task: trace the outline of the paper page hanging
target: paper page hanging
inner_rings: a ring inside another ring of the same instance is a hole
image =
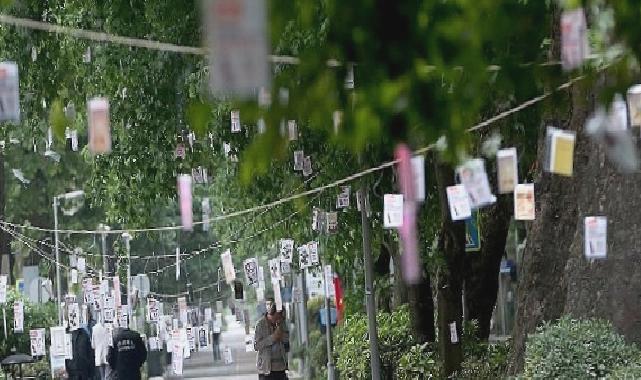
[[[70,303],[68,306],[68,313],[69,329],[70,331],[74,331],[78,329],[80,325],[80,312],[78,303]]]
[[[549,172],[565,176],[572,176],[573,172],[573,159],[575,139],[575,132],[571,131],[565,131],[552,127],[548,127],[547,132],[547,142],[549,143],[548,160],[549,165],[548,170]]]
[[[105,98],[94,98],[89,100],[87,106],[89,130],[88,129],[89,141],[89,150],[93,155],[104,154],[111,152],[111,137],[109,111],[109,101]]]
[[[24,332],[24,305],[22,301],[15,300],[13,305],[14,319],[14,324],[13,329],[14,333],[20,333]]]
[[[402,194],[384,194],[384,228],[398,228],[402,227],[403,223],[403,216],[404,198]]]
[[[0,303],[6,303],[7,297],[7,276],[5,275],[0,275]]]
[[[53,356],[65,356],[65,328],[61,326],[58,327],[50,327],[50,338],[51,340],[50,353]]]
[[[308,243],[309,254],[310,266],[317,265],[320,263],[319,255],[318,242],[314,241]]]
[[[457,168],[456,173],[462,185],[464,185],[470,200],[470,207],[473,209],[477,209],[492,204],[496,202],[496,198],[491,191],[485,168],[485,164],[483,159],[471,159],[466,162]]]
[[[307,156],[303,161],[303,176],[307,177],[311,175],[313,172],[311,160],[310,156]]]
[[[329,234],[333,234],[337,233],[338,229],[338,213],[336,212],[327,212],[325,215],[326,219],[326,223],[327,233]]]
[[[334,281],[333,270],[331,265],[326,265],[323,267],[324,283],[324,288],[325,296],[328,298],[335,296]]]
[[[259,286],[259,276],[258,263],[256,258],[250,258],[245,260],[243,264],[244,271],[246,280],[248,286],[251,286],[255,288]]]
[[[202,215],[203,227],[203,231],[208,231],[210,227],[210,216],[211,210],[210,205],[209,198],[203,198],[201,202]]]
[[[629,88],[627,94],[627,101],[630,118],[630,125],[633,127],[641,127],[641,84],[637,84]]]
[[[561,17],[561,57],[564,70],[571,70],[580,67],[589,54],[589,47],[587,33],[587,27],[586,20],[583,8],[577,8],[570,10],[563,10]]]
[[[158,307],[158,302],[156,299],[152,298],[148,298],[147,301],[147,319],[149,322],[153,322],[155,323],[159,321],[159,316],[160,318]]]
[[[607,255],[607,217],[601,216],[592,216],[590,217],[585,217],[584,223],[585,229],[585,233],[584,254],[587,259],[605,259]]]
[[[447,195],[450,211],[451,217],[453,221],[465,220],[471,217],[471,209],[469,201],[469,197],[466,190],[465,186],[461,185],[451,186],[446,188]]]
[[[514,220],[535,220],[535,203],[534,184],[519,184],[515,187],[514,196]]]
[[[425,173],[425,157],[422,155],[417,155],[411,158],[412,173],[412,177],[415,185],[414,192],[414,197],[417,202],[421,202],[425,201],[426,196]]]
[[[45,328],[40,328],[38,329],[33,329],[29,331],[30,338],[30,342],[31,356],[35,357],[42,356],[46,356],[45,345]]]
[[[270,259],[269,262],[270,274],[271,282],[277,282],[281,280],[281,275],[280,260],[278,259]]]
[[[291,262],[280,260],[279,261],[280,265],[280,269],[281,275],[290,274],[291,274]]]
[[[351,190],[350,186],[343,186],[342,185],[340,194],[337,197],[337,201],[336,208],[338,209],[342,209],[349,208],[350,204],[350,200]]]
[[[192,177],[189,175],[183,174],[178,176],[178,193],[180,206],[181,220],[182,225],[185,230],[193,230],[193,220],[192,197]]]
[[[231,252],[228,248],[221,256],[222,263],[225,277],[227,284],[231,284],[236,278],[235,270],[232,258]]]
[[[214,96],[225,95],[234,95],[240,97],[247,98],[255,95],[255,89],[261,87],[266,88],[270,87],[270,64],[268,60],[269,49],[267,29],[267,8],[265,0],[208,0],[204,2],[205,33],[209,52],[210,82],[211,91]]]
[[[496,155],[497,163],[498,191],[499,193],[504,194],[513,192],[515,187],[518,183],[518,176],[517,153],[516,148],[508,148],[499,150]]]
[[[274,281],[272,282],[274,297],[274,302],[276,306],[276,310],[278,311],[282,311],[283,309],[283,304],[281,292],[280,282],[278,281]]]
[[[309,245],[305,244],[297,248],[298,252],[299,258],[299,266],[301,270],[310,266],[310,262],[308,246]]]
[[[294,141],[298,140],[298,131],[297,124],[296,120],[288,120],[287,124],[288,126],[288,137],[289,141]]]
[[[294,244],[294,240],[290,239],[282,239],[280,242],[280,257],[281,261],[285,261],[291,263],[293,259]]]
[[[303,150],[296,150],[298,151],[294,151],[294,170],[297,171],[302,171],[305,158]]]
[[[16,123],[20,122],[19,88],[19,78],[18,67],[15,62],[0,62],[0,121],[11,121]]]
[[[231,132],[233,133],[237,133],[241,132],[240,115],[240,114],[238,110],[232,110],[230,120],[231,118]]]

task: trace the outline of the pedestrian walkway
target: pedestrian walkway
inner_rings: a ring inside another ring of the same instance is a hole
[[[220,344],[222,353],[226,347],[230,347],[233,355],[234,363],[226,366],[223,361],[214,362],[212,352],[194,352],[189,359],[185,359],[184,364],[182,377],[176,377],[168,371],[165,379],[175,380],[180,379],[197,379],[201,380],[216,379],[241,380],[256,380],[257,378],[255,362],[256,356],[255,352],[245,353],[245,331],[244,327],[241,323],[237,322],[234,316],[226,316],[228,330],[222,333]]]

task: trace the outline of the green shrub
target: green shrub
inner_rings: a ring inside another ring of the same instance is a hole
[[[415,345],[402,355],[398,363],[398,367],[396,371],[396,378],[399,380],[416,380],[439,379],[442,377],[442,367],[441,362],[438,358],[433,346],[429,344]]]
[[[603,378],[613,371],[616,367],[631,364],[639,355],[639,351],[635,346],[626,344],[622,336],[614,332],[612,325],[608,321],[596,320],[574,320],[564,316],[557,323],[548,323],[537,329],[536,333],[530,336],[527,341],[524,374],[526,379],[570,379]]]
[[[453,377],[456,379],[473,379],[486,380],[502,378],[507,368],[510,347],[508,343],[481,343],[478,346],[483,348],[480,354],[470,355],[466,354],[464,362],[462,364],[462,369]]]
[[[632,380],[641,379],[641,359],[637,362],[627,366],[623,366],[619,367],[612,372],[607,378],[609,380]]]

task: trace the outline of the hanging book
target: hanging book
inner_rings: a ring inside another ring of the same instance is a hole
[[[547,160],[547,169],[549,172],[565,176],[572,176],[573,172],[573,159],[575,139],[575,132],[562,130],[552,127],[548,127],[546,138],[546,146],[548,149]]]
[[[258,263],[256,258],[250,258],[245,260],[243,264],[246,281],[248,286],[251,286],[255,288],[259,286],[259,274]]]
[[[326,224],[327,230],[326,230],[328,234],[333,234],[337,233],[338,229],[338,213],[334,212],[328,212],[325,214],[326,220]]]
[[[5,121],[20,122],[19,88],[18,65],[14,62],[0,62],[0,121]]]
[[[297,171],[302,171],[303,169],[304,162],[305,158],[303,150],[296,150],[298,151],[294,151],[294,170]]]
[[[291,263],[293,259],[294,244],[294,240],[290,239],[282,239],[280,242],[280,257],[281,261],[283,261]]]
[[[483,159],[471,159],[466,162],[457,168],[456,173],[461,183],[465,188],[468,194],[470,206],[473,209],[477,209],[492,204],[496,202],[496,198],[492,193],[490,187],[489,182],[485,168],[485,164]]]
[[[189,175],[178,175],[178,192],[182,225],[184,230],[192,230],[193,226],[192,192],[192,177]]]
[[[516,148],[508,148],[499,150],[496,155],[497,161],[498,193],[504,194],[513,192],[515,187],[518,183],[518,175],[517,152]]]
[[[288,126],[288,135],[289,141],[294,141],[298,140],[298,130],[296,120],[288,120],[287,124]]]
[[[88,129],[89,141],[89,149],[92,154],[103,154],[111,152],[111,138],[109,114],[109,101],[105,98],[94,98],[89,100],[87,106],[89,130]]]
[[[630,88],[627,93],[627,102],[629,111],[630,119],[630,125],[633,127],[641,127],[641,84],[638,84],[631,87]]]
[[[236,133],[241,132],[240,115],[238,110],[235,110],[231,111],[231,131],[232,133]]]
[[[465,220],[471,217],[471,209],[469,201],[469,197],[466,190],[465,186],[461,185],[451,186],[446,188],[447,195],[450,211],[451,217],[453,221]]]
[[[235,270],[232,259],[231,251],[228,248],[221,256],[222,263],[225,277],[227,284],[230,284],[236,279]]]
[[[535,220],[535,203],[534,184],[517,184],[514,191],[514,220]]]
[[[604,259],[607,255],[607,217],[601,216],[592,216],[590,217],[585,217],[584,223],[585,225],[585,233],[584,254],[587,259]]]
[[[403,223],[403,206],[404,198],[402,194],[384,194],[384,228],[398,228],[402,227]]]
[[[281,275],[280,260],[278,259],[270,259],[269,262],[270,273],[270,277],[272,282],[277,282],[281,280]]]
[[[313,172],[311,160],[310,156],[307,156],[303,161],[303,175],[306,177],[310,176]]]
[[[577,8],[570,10],[564,10],[561,16],[561,57],[564,70],[571,70],[580,67],[589,54],[589,49],[586,20],[583,8]]]

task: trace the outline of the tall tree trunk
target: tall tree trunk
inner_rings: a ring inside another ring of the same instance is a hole
[[[8,283],[11,284],[14,282],[13,275],[13,259],[10,248],[10,235],[3,230],[0,230],[0,273],[3,274],[8,275]],[[5,154],[2,148],[0,148],[0,220],[6,221],[6,191],[5,162]]]
[[[446,187],[454,185],[454,171],[450,165],[443,164],[435,160],[435,168],[441,208],[442,227],[439,239],[439,249],[445,260],[445,265],[439,268],[437,283],[438,325],[438,338],[440,354],[443,359],[445,375],[448,376],[460,369],[463,358],[462,345],[462,289],[465,248],[465,224],[461,222],[455,222],[451,220],[446,192]],[[453,323],[455,327],[456,332],[450,331]]]
[[[476,320],[478,324],[477,337],[482,340],[487,340],[490,333],[490,323],[496,302],[499,282],[498,280],[501,260],[504,253],[512,214],[513,200],[508,196],[499,196],[496,204],[484,210],[481,223],[481,239],[482,243],[480,252],[466,254],[465,279],[464,283],[467,320]]]
[[[557,120],[542,124],[539,136],[537,160],[539,164],[535,181],[536,219],[527,225],[527,240],[520,269],[517,293],[518,303],[512,339],[513,344],[508,374],[517,374],[523,369],[525,345],[528,334],[532,333],[541,322],[558,319],[564,312],[568,284],[565,277],[565,268],[569,257],[577,227],[583,223],[578,214],[577,192],[584,188],[583,182],[588,181],[593,182],[594,178],[582,178],[579,174],[585,158],[582,154],[592,155],[585,150],[589,144],[582,132],[589,110],[585,103],[590,94],[578,86],[571,88],[571,117],[567,123]],[[577,131],[574,161],[574,177],[565,177],[541,172],[545,154],[545,127],[551,125]],[[599,176],[597,171],[591,176]]]
[[[392,300],[392,305],[393,309],[396,309],[403,305],[408,303],[408,289],[403,279],[401,261],[401,254],[400,242],[394,241],[392,235],[387,235],[389,237],[386,243],[390,248],[391,258],[393,267],[392,286],[393,293]]]
[[[408,286],[408,299],[412,328],[415,338],[418,343],[434,342],[436,340],[434,318],[434,307],[431,284],[428,272],[418,284]]]

